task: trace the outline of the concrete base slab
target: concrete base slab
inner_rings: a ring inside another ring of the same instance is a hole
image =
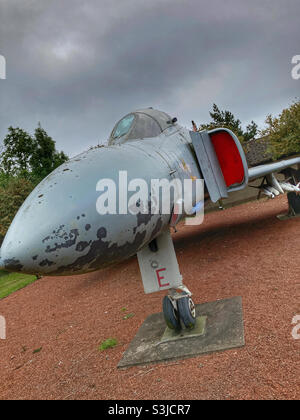
[[[118,368],[123,368],[132,366],[187,358],[202,354],[241,347],[245,345],[244,334],[242,304],[242,297],[236,297],[227,299],[196,305],[196,316],[201,318],[206,317],[206,321],[204,333],[190,336],[187,334],[179,339],[166,339],[166,327],[163,315],[162,313],[157,313],[149,316],[144,322],[118,364]]]

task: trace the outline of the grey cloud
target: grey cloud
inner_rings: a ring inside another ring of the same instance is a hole
[[[144,3],[139,0],[105,1],[90,0],[83,2],[76,0],[30,1],[2,0],[0,4],[0,53],[7,58],[7,80],[0,82],[0,138],[4,138],[8,125],[18,125],[32,132],[39,120],[57,142],[57,147],[72,155],[106,139],[116,120],[131,110],[146,106],[154,106],[174,115],[185,125],[189,125],[191,118],[202,123],[209,119],[209,111],[213,102],[232,110],[245,123],[255,118],[260,124],[268,113],[276,113],[289,104],[299,92],[299,82],[291,78],[291,57],[299,53],[299,1],[284,2],[280,0],[243,2],[237,0],[219,1],[154,0]]]

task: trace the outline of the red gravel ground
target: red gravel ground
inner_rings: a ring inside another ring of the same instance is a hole
[[[286,197],[272,201],[251,203],[230,210],[206,215],[205,225],[193,227],[181,226],[174,239],[182,274],[197,303],[212,301],[239,295],[243,298],[246,344],[244,348],[186,359],[181,361],[117,370],[116,366],[130,342],[147,316],[161,310],[162,294],[144,295],[136,258],[101,272],[75,277],[44,278],[0,301],[0,313],[7,319],[7,340],[0,340],[0,399],[298,399],[300,395],[300,372],[299,359],[300,341],[292,338],[292,318],[300,313],[299,294],[299,237],[300,218],[281,222],[274,216],[287,210]],[[102,352],[98,351],[99,344],[111,336],[118,340],[117,347]],[[134,313],[134,317],[124,320],[124,306],[128,313]]]

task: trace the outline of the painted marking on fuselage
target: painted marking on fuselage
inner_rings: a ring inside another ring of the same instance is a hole
[[[160,288],[166,287],[170,285],[169,283],[162,284],[161,282],[165,277],[160,275],[159,273],[162,271],[166,271],[166,268],[160,268],[162,269],[157,269],[156,272],[158,283]]]

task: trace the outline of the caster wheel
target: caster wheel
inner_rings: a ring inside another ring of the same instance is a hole
[[[177,330],[177,331],[181,329],[180,322],[178,315],[178,313],[173,306],[168,296],[165,296],[163,300],[163,312],[166,323],[169,328],[173,330]]]
[[[185,296],[179,299],[178,302],[178,308],[179,316],[184,325],[187,329],[193,329],[196,323],[196,313],[195,306],[192,299],[187,295],[183,293]]]

